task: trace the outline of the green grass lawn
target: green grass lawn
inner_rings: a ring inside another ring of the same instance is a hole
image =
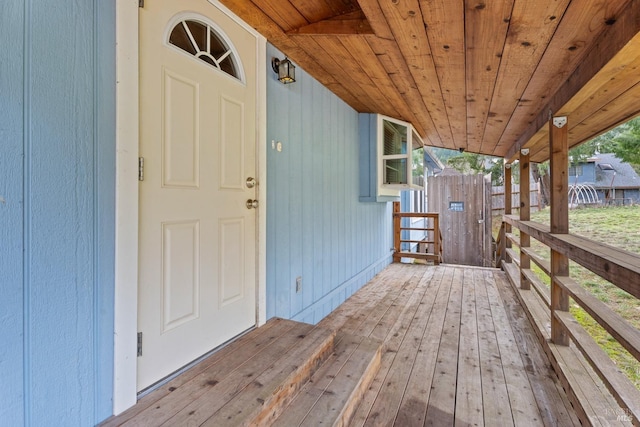
[[[569,212],[570,232],[593,240],[640,254],[640,206],[617,207],[574,209]],[[640,329],[640,300],[636,298],[581,266],[570,262],[570,276],[624,318],[636,328]],[[630,354],[593,319],[585,311],[572,301],[571,312],[582,325],[609,355],[620,369],[624,371],[633,383],[640,389],[640,363]],[[530,215],[533,221],[549,224],[549,208]],[[544,258],[549,259],[549,248],[532,239],[532,248]],[[532,269],[537,272],[544,282],[549,284],[549,278],[532,264]],[[497,219],[494,223],[494,235],[496,235],[501,220]]]

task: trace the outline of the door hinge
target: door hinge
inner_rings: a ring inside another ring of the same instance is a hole
[[[143,157],[139,157],[138,162],[138,177],[139,181],[144,181],[144,159]]]
[[[144,0],[138,0],[139,2],[139,8],[144,8]]]
[[[142,352],[142,346],[143,334],[142,332],[138,332],[137,335],[137,357],[141,357],[143,353]]]

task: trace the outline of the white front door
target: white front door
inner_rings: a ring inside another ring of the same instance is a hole
[[[140,155],[144,160],[144,178],[140,183],[139,250],[139,289],[138,330],[143,334],[142,356],[138,357],[137,388],[142,390],[214,348],[256,324],[256,209],[247,207],[247,201],[256,198],[256,190],[246,179],[256,177],[256,38],[206,0],[147,0],[140,14]]]

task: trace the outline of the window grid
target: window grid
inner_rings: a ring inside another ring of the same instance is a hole
[[[179,22],[172,30],[169,39],[169,43],[215,68],[241,81],[239,70],[238,63],[232,50],[210,25],[196,20],[188,19]]]

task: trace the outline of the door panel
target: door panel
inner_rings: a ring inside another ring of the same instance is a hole
[[[143,335],[143,353],[138,359],[138,390],[145,388],[256,324],[256,209],[247,209],[246,200],[256,198],[256,190],[245,185],[247,177],[255,177],[256,124],[256,38],[206,0],[147,0],[140,14],[140,154],[145,160],[144,181],[140,183],[139,289],[138,326]],[[167,43],[167,37],[177,25],[182,43],[190,42],[189,31],[206,38],[207,29],[213,29],[225,43],[198,41],[200,57]],[[215,67],[216,55],[224,55],[227,47],[240,71],[238,79]],[[201,23],[190,27],[186,20],[195,20]]]
[[[200,115],[199,84],[168,70],[164,69],[163,105],[164,145],[162,154],[163,166],[163,186],[168,187],[190,187],[197,188],[199,184],[200,144],[199,121]]]
[[[163,333],[199,317],[199,291],[200,285],[199,276],[200,244],[199,221],[186,221],[185,222],[167,223],[162,224],[163,231],[162,248],[162,288],[163,292],[162,307]]]

